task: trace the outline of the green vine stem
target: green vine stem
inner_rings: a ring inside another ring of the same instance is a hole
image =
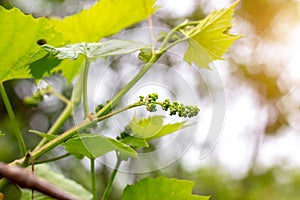
[[[12,128],[13,128],[19,145],[20,151],[23,156],[25,156],[27,151],[27,147],[26,146],[20,130],[18,127],[18,123],[16,119],[12,108],[6,92],[4,86],[2,82],[0,84],[0,90],[3,101],[7,111],[9,117],[12,124]]]
[[[106,187],[101,200],[106,200],[108,199],[111,192],[113,182],[120,166],[122,161],[122,159],[120,159],[119,155],[117,161],[117,162],[114,169],[111,174],[109,181]]]
[[[104,120],[112,116],[132,108],[140,106],[142,106],[145,104],[142,102],[138,102],[136,103],[135,103],[120,109],[116,111],[100,117],[98,118],[92,119],[88,118],[82,121],[79,125],[75,126],[67,131],[58,136],[54,139],[45,144],[39,148],[35,149],[31,154],[33,159],[35,160],[63,142],[67,140],[73,136],[78,133],[78,131],[85,129],[95,124],[100,121]],[[9,164],[13,165],[17,165],[21,166],[26,167],[31,163],[27,162],[25,157],[22,158],[15,161]],[[8,182],[4,179],[0,179],[0,188],[2,188]]]
[[[87,82],[88,80],[89,64],[90,63],[87,57],[86,56],[85,63],[83,73],[83,80],[82,78],[83,89],[82,94],[83,92],[83,100],[84,116],[85,118],[88,117],[89,112],[88,97],[88,86]]]
[[[92,121],[88,119],[85,119],[78,125],[68,130],[55,138],[44,145],[37,149],[32,152],[33,159],[37,159],[38,158],[49,151],[57,146],[63,142],[64,142],[76,134],[81,130],[87,128],[96,123],[98,122],[95,120]],[[20,161],[23,165],[23,158],[16,163],[20,163]],[[24,163],[25,165],[26,167],[26,163]]]
[[[114,115],[127,110],[135,107],[144,105],[143,103],[137,102],[139,103],[132,104],[116,111],[100,117],[92,119],[93,118],[88,118],[84,119],[81,123],[76,126],[73,127],[55,138],[42,146],[40,148],[36,149],[31,153],[34,160],[38,158],[46,153],[63,142],[67,140],[73,136],[78,133],[78,131],[88,128],[100,121],[104,120]],[[22,158],[17,160],[10,164],[14,165],[17,165],[28,166],[28,163],[25,163],[25,158]]]
[[[150,59],[147,63],[131,81],[110,101],[100,110],[96,113],[96,117],[99,117],[106,114],[110,109],[112,107],[117,103],[118,103],[121,98],[141,79],[144,75],[153,65],[160,57],[163,53],[175,45],[179,43],[179,42],[175,42],[171,44],[168,47],[167,45],[170,40],[172,35],[177,31],[187,26],[194,25],[198,23],[199,22],[183,22],[183,23],[179,25],[171,30],[163,41],[161,45],[158,50],[153,53],[151,58]],[[180,42],[182,42],[187,39],[189,38],[187,37],[180,39]]]
[[[64,96],[58,92],[57,92],[49,83],[47,87],[43,89],[39,89],[36,93],[34,93],[33,97],[29,97],[29,99],[33,98],[33,99],[37,98],[38,100],[44,96],[46,94],[52,94],[54,95],[60,100],[66,104],[66,106],[63,111],[56,120],[55,122],[50,128],[47,133],[48,135],[52,135],[56,134],[59,129],[69,117],[71,115],[72,107],[72,101],[68,99]],[[40,147],[46,143],[47,141],[46,139],[42,139],[38,145],[34,148],[36,149]],[[24,101],[26,99],[25,97]]]
[[[88,58],[86,56],[85,63],[83,73],[83,77],[82,81],[83,87],[82,93],[83,97],[84,118],[86,118],[88,117],[90,112],[89,113],[88,95],[88,81],[89,63],[90,63]],[[95,159],[92,159],[91,157],[90,162],[91,180],[92,190],[93,200],[96,200],[97,190],[96,192],[96,188],[95,169]]]
[[[91,176],[92,192],[93,196],[93,200],[96,200],[97,198],[96,184],[95,173],[95,159],[90,159]]]
[[[54,135],[61,127],[64,123],[70,116],[72,111],[72,106],[73,108],[72,102],[68,100],[68,102],[65,108],[58,118],[57,118],[55,122],[51,127],[47,133],[49,135]],[[42,146],[47,143],[47,139],[44,138],[37,146],[35,149],[36,150]]]
[[[124,88],[110,101],[99,111],[96,113],[96,117],[100,117],[103,115],[107,114],[107,113],[110,109],[112,107],[117,103],[118,103],[121,98],[140,80],[144,75],[153,65],[159,58],[162,54],[162,52],[158,51],[152,55],[152,56],[148,63],[142,68],[139,72]]]
[[[187,21],[184,21],[184,22],[180,24],[176,27],[171,30],[167,35],[163,41],[160,47],[160,48],[162,51],[166,51],[167,50],[166,46],[167,44],[170,40],[173,35],[174,34],[180,29],[186,26],[187,26]]]
[[[70,153],[66,153],[66,154],[56,157],[45,160],[38,160],[34,161],[34,164],[39,164],[51,162],[59,160],[67,157],[71,155]]]
[[[110,101],[100,110],[96,114],[96,118],[91,118],[87,117],[78,125],[71,128],[54,139],[36,149],[32,152],[33,160],[38,158],[52,149],[59,145],[73,136],[81,130],[90,127],[98,122],[124,111],[128,109],[128,108],[121,109],[112,113],[108,113],[112,106],[116,105],[123,96],[136,84],[153,65],[161,56],[161,55],[171,47],[170,45],[166,47],[170,39],[172,34],[173,34],[180,29],[184,27],[189,25],[189,23],[184,23],[172,29],[172,30],[165,39],[159,49],[155,51],[151,58],[134,78]],[[55,127],[61,127],[56,125],[63,124],[62,120],[67,116],[69,116],[67,111],[71,111],[73,107],[69,108],[69,106],[66,112],[63,112],[61,117],[57,121]],[[17,165],[28,166],[28,163],[24,163],[24,157],[11,163],[13,165]],[[54,130],[57,128],[53,128]]]
[[[178,44],[192,37],[193,35],[194,34],[190,34],[190,35],[177,40],[169,45],[167,47],[168,42],[170,41],[172,36],[178,31],[188,26],[191,26],[199,24],[199,21],[193,21],[187,22],[189,21],[184,21],[184,22],[180,24],[176,27],[171,30],[167,35],[163,41],[159,49],[163,52],[167,51],[169,49],[177,44]]]
[[[91,126],[99,121],[101,121],[115,114],[122,112],[123,111],[115,111],[117,112],[107,114],[111,107],[117,103],[143,76],[153,65],[165,51],[161,47],[159,51],[158,49],[152,56],[148,63],[145,64],[145,65],[140,71],[122,90],[110,101],[100,110],[96,113],[96,119],[92,119],[88,118],[84,119],[79,125],[73,127],[65,132],[54,139],[43,145],[39,148],[34,150],[32,153],[34,159],[36,159],[50,150],[68,139],[74,135],[80,130]],[[21,159],[17,160],[13,163],[18,164],[22,164],[24,159],[23,158]],[[58,119],[56,124],[60,124],[61,119]],[[70,105],[69,111],[71,112],[72,108],[72,105]],[[66,115],[62,113],[62,118],[66,117]],[[174,29],[178,30],[177,26]],[[124,109],[122,110],[124,111],[128,109]],[[64,112],[64,113],[68,113],[69,112]]]
[[[67,104],[71,101],[69,100],[64,96],[58,92],[51,86],[49,84],[50,87],[49,92],[54,95],[59,99],[66,104]]]
[[[105,119],[106,119],[120,113],[135,107],[137,107],[145,105],[145,103],[143,102],[137,102],[135,103],[134,103],[125,107],[122,108],[113,112],[107,114],[103,116],[98,117],[97,119],[99,122],[104,120]]]

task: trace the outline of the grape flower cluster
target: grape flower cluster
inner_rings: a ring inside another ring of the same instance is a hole
[[[169,99],[166,99],[162,102],[158,102],[158,94],[156,93],[152,93],[154,94],[150,94],[147,96],[146,97],[142,96],[139,97],[141,103],[143,103],[146,107],[146,108],[149,112],[153,112],[157,111],[157,110],[156,106],[159,105],[161,106],[163,110],[168,111],[169,109],[169,114],[172,115],[176,115],[176,114],[180,117],[186,117],[190,118],[195,116],[199,113],[200,109],[196,106],[185,105],[176,101],[171,102]]]

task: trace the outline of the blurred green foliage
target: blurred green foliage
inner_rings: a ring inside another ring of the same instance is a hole
[[[194,193],[205,195],[209,194],[212,196],[210,200],[254,200],[258,199],[265,200],[298,200],[300,195],[300,175],[299,171],[295,170],[284,169],[280,166],[278,166],[267,170],[265,169],[251,169],[248,174],[241,178],[235,178],[220,169],[214,167],[201,169],[191,172],[187,172],[182,168],[179,167],[178,173],[180,178],[190,177],[189,179],[196,182]]]

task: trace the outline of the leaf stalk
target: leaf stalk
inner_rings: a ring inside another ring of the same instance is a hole
[[[114,169],[111,174],[109,181],[104,192],[103,197],[102,195],[102,200],[106,200],[108,199],[111,192],[113,182],[120,166],[122,161],[122,159],[120,159],[119,155],[117,161],[117,162]]]
[[[0,92],[5,106],[10,120],[12,124],[12,127],[15,133],[19,146],[21,154],[24,156],[26,155],[27,149],[26,145],[21,132],[19,128],[18,127],[18,123],[16,119],[15,115],[8,97],[6,91],[2,82],[0,82]]]

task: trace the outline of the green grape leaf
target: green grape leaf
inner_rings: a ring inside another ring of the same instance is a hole
[[[94,159],[103,155],[111,151],[116,150],[120,152],[124,155],[133,156],[133,157],[137,157],[137,153],[131,148],[127,145],[119,141],[102,135],[90,134],[80,134],[66,141],[63,145],[68,152],[76,156],[83,155],[89,158]]]
[[[148,141],[153,140],[164,136],[172,133],[184,128],[186,128],[193,125],[194,124],[191,124],[185,125],[186,121],[182,122],[180,122],[172,124],[167,124],[163,126],[161,130],[154,135],[145,139]]]
[[[178,122],[173,124],[169,124],[163,125],[163,116],[152,116],[147,118],[143,118],[137,119],[135,115],[134,115],[132,119],[125,130],[125,132],[129,135],[121,140],[123,142],[134,147],[147,147],[148,145],[147,141],[150,141],[159,138],[177,131],[183,128],[189,127],[190,126],[194,124],[190,124],[186,125],[186,121],[182,122]],[[145,141],[142,140],[144,139]]]
[[[230,30],[232,26],[231,22],[233,19],[234,10],[239,1],[237,1],[230,6],[230,7],[216,11],[214,11],[210,14],[204,19],[200,21],[194,28],[191,28],[186,31],[182,31],[184,35],[190,38],[188,41],[188,48],[184,56],[185,60],[189,63],[194,63],[201,67],[205,68],[209,68],[209,64],[214,60],[222,59],[222,56],[233,43],[236,40],[241,37],[238,35],[229,34],[229,30]]]
[[[134,137],[130,136],[128,136],[126,137],[122,139],[121,138],[121,142],[126,144],[130,146],[135,149],[146,147],[149,147],[149,145],[145,139],[141,138]]]
[[[195,64],[199,67],[208,68],[209,70],[209,64],[213,62],[213,61],[211,58],[211,57],[204,48],[195,41],[191,39],[189,39],[188,42],[188,47],[185,53],[184,57],[185,61],[186,61],[190,64],[194,63]]]
[[[103,38],[114,34],[125,28],[141,21],[145,19],[155,11],[154,5],[155,1],[153,0],[133,0],[129,2],[121,0],[101,0],[86,10],[84,10],[77,14],[60,19],[54,19],[50,20],[52,24],[54,24],[57,31],[61,32],[71,43],[88,42],[97,42]],[[61,71],[69,83],[73,80],[74,77],[78,74],[80,67],[84,62],[84,58],[80,58],[72,61],[70,60],[65,60],[58,66],[54,68],[51,72]],[[54,46],[58,46],[54,44],[48,43]]]
[[[56,57],[50,54],[47,54],[47,55],[40,59],[30,64],[30,71],[33,77],[38,80],[41,79],[46,76],[50,76],[52,73],[53,69],[59,65],[62,61],[60,60]],[[43,70],[40,69],[42,68]]]
[[[137,119],[135,115],[134,115],[128,126],[131,132],[129,135],[139,138],[145,138],[145,139],[153,136],[157,134],[163,127],[163,120],[164,116],[152,116],[147,118],[143,118]]]
[[[139,22],[143,20],[152,14],[155,10],[154,6],[155,0],[131,0],[130,2],[122,0],[102,0],[99,1],[88,9],[84,10],[77,14],[60,19],[56,19],[50,20],[55,26],[58,31],[64,34],[64,37],[71,41],[69,43],[90,42],[98,42],[101,38],[109,36],[116,33],[125,28]]]
[[[73,44],[69,44],[65,46],[57,48],[47,44],[43,45],[42,48],[47,51],[54,55],[60,59],[68,59],[73,60],[77,59],[80,54],[84,55],[88,58],[103,58],[108,56],[112,56],[131,53],[144,48],[148,46],[144,44],[145,43],[124,40],[112,39],[113,40],[109,40],[97,43],[85,43],[87,42]]]
[[[18,8],[14,8],[7,10],[0,6],[0,45],[0,61],[1,59],[0,68],[0,82],[13,79],[22,78],[31,78],[32,74],[30,73],[29,64],[43,57],[47,54],[37,43],[38,40],[42,39],[46,40],[52,44],[56,46],[63,45],[62,35],[54,31],[53,27],[46,18],[41,18],[35,19],[30,15],[26,15],[22,13]],[[39,68],[40,73],[45,70],[42,66]]]
[[[76,76],[79,72],[79,71],[84,64],[85,59],[84,56],[79,56],[78,59],[74,60],[70,60],[68,59],[62,60],[61,64],[52,70],[52,72],[62,72],[62,73],[70,85],[71,82]]]
[[[127,185],[124,190],[122,196],[122,200],[130,200],[134,199],[145,200],[162,200],[160,199],[167,200],[183,200],[181,199],[190,200],[209,200],[210,196],[203,196],[193,195],[192,192],[195,183],[190,181],[174,179],[174,178],[159,177],[157,178],[146,177],[132,185]]]
[[[48,182],[61,189],[72,194],[79,199],[84,199],[88,200],[92,199],[92,194],[82,186],[76,182],[63,176],[63,175],[53,171],[47,164],[38,164],[40,165],[35,165],[35,170],[34,174],[39,177],[46,180]],[[22,197],[21,195],[21,200],[26,200],[31,199],[32,190],[26,189],[21,189]],[[39,200],[49,200],[54,199],[35,191],[34,194],[34,199]]]

